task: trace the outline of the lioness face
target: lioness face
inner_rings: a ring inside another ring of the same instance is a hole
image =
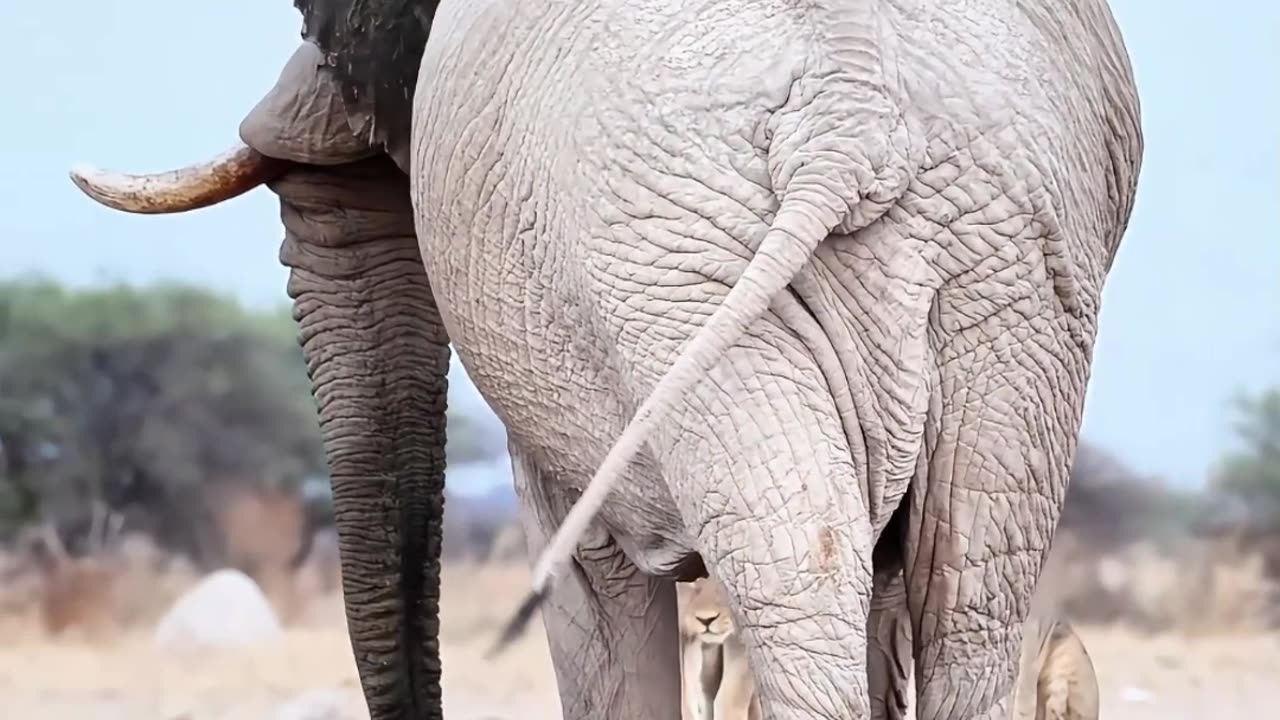
[[[682,633],[706,644],[722,644],[735,631],[728,609],[728,605],[722,590],[715,582],[708,578],[703,578],[690,583],[677,583],[680,606],[680,621]]]

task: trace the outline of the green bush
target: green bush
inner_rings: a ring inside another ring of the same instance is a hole
[[[202,502],[202,489],[216,482],[237,482],[292,487],[324,469],[314,410],[292,320],[283,311],[253,312],[228,299],[203,290],[175,285],[138,289],[123,286],[72,291],[52,282],[27,280],[0,284],[0,525],[0,536],[12,534],[21,524],[47,519],[66,525],[83,521],[98,501],[198,556],[209,526]]]

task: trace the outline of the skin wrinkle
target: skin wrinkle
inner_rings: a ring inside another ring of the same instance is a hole
[[[840,358],[846,369],[833,375],[832,386],[839,386],[839,377],[858,372],[864,383],[843,384],[853,393],[857,410],[844,416],[858,421],[846,424],[846,432],[852,439],[860,436],[863,450],[855,455],[860,467],[884,466],[884,458],[895,452],[889,446],[886,427],[879,420],[886,411],[886,404],[880,400],[881,394],[863,389],[878,385],[884,389],[886,380],[902,370],[889,357],[875,369],[868,363],[856,361],[875,353],[865,352],[864,339],[870,337],[875,345],[876,332],[867,333],[875,324],[875,301],[859,302],[854,295],[844,295],[850,299],[843,307],[861,304],[866,310],[845,315],[821,313],[824,317],[851,318],[843,321],[851,326],[861,319],[859,327],[844,334],[838,324],[828,322],[826,332],[835,337],[849,338],[851,345]],[[896,480],[884,482],[869,477],[866,491],[873,514],[873,526],[878,531],[887,520],[893,505],[877,502],[881,493],[891,498],[900,497],[905,490],[905,483],[910,471],[908,465],[899,472],[888,471]],[[809,305],[817,308],[833,306],[821,296],[828,294],[823,283],[812,281],[817,278],[802,277],[795,285],[802,296],[809,298]],[[813,273],[819,277],[834,278],[834,268],[829,270],[824,258],[841,256],[819,254]],[[860,278],[882,275],[880,262],[876,261],[853,274]],[[831,248],[865,246],[846,239],[831,239]],[[867,289],[865,297],[886,298],[888,294]],[[896,454],[903,457],[914,456],[914,452],[901,448]],[[895,387],[890,381],[888,387]]]
[[[753,211],[744,204],[737,206],[747,211],[746,221],[736,228],[723,227],[722,223],[731,223],[739,208],[727,205],[723,212],[718,213],[722,219],[717,223],[699,214],[692,224],[678,212],[663,216],[656,214],[658,208],[667,205],[678,211],[689,212],[689,208],[663,198],[658,189],[647,187],[645,181],[638,179],[634,186],[647,190],[657,204],[644,213],[636,212],[626,213],[628,219],[612,223],[611,229],[624,229],[629,232],[638,232],[640,222],[651,219],[679,223],[670,231],[698,232],[707,224],[716,231],[707,235],[698,234],[693,236],[711,243],[713,247],[722,248],[745,261],[750,259],[751,255],[748,245],[739,243],[739,237],[753,237],[757,240],[764,235],[766,218],[761,212]],[[652,260],[662,260],[666,253],[659,252],[652,255]],[[638,234],[650,242],[656,241],[657,237],[648,237]],[[777,207],[770,207],[766,212],[771,216]],[[670,246],[658,246],[658,250],[671,250]],[[700,212],[711,214],[709,209]],[[638,172],[637,178],[644,177]]]
[[[783,503],[780,501],[775,501],[775,504],[781,505]]]

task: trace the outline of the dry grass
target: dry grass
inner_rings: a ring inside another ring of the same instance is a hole
[[[316,688],[338,693],[342,712],[331,720],[361,720],[365,717],[341,615],[341,600],[333,594],[317,598],[278,642],[248,651],[227,651],[175,656],[151,649],[144,632],[135,629],[101,643],[72,636],[54,639],[35,633],[5,636],[0,648],[0,695],[5,717],[57,720],[174,720],[269,719],[286,702]],[[1094,660],[1102,687],[1103,716],[1112,720],[1188,720],[1221,716],[1254,717],[1280,700],[1274,679],[1280,676],[1280,636],[1270,632],[1194,633],[1166,631],[1154,634],[1117,626],[1085,625],[1078,628]],[[558,705],[543,633],[536,627],[506,655],[491,663],[482,659],[502,620],[526,588],[526,572],[518,566],[454,566],[447,570],[443,612],[446,711],[450,720],[501,720],[558,718]]]
[[[78,633],[53,637],[36,626],[19,629],[13,621],[0,648],[0,694],[3,717],[42,719],[214,720],[270,717],[279,706],[311,690],[337,690],[343,713],[332,720],[366,718],[342,618],[342,598],[332,594],[317,598],[280,640],[248,651],[209,651],[176,655],[153,648],[145,631],[137,629],[92,641]],[[493,601],[505,597],[517,602],[526,588],[527,573],[517,566],[453,567],[446,572],[442,638],[446,671],[445,701],[451,720],[559,717],[553,677],[541,628],[534,628],[504,656],[489,664],[483,658],[509,608]]]

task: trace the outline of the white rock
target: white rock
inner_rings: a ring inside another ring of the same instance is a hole
[[[1113,594],[1118,593],[1128,585],[1130,573],[1122,561],[1114,557],[1106,556],[1098,560],[1097,569],[1099,583],[1104,590]]]
[[[304,691],[289,701],[277,707],[272,720],[356,720],[356,716],[348,710],[351,704],[348,694],[339,690],[318,688]]]
[[[219,648],[240,647],[275,639],[281,636],[282,628],[269,602],[256,583],[246,575],[234,569],[221,569],[207,576],[181,596],[159,622],[154,634],[155,645],[165,648]]]
[[[1121,697],[1123,701],[1128,703],[1143,704],[1151,703],[1155,698],[1153,693],[1143,688],[1132,686],[1127,686],[1121,690]]]

